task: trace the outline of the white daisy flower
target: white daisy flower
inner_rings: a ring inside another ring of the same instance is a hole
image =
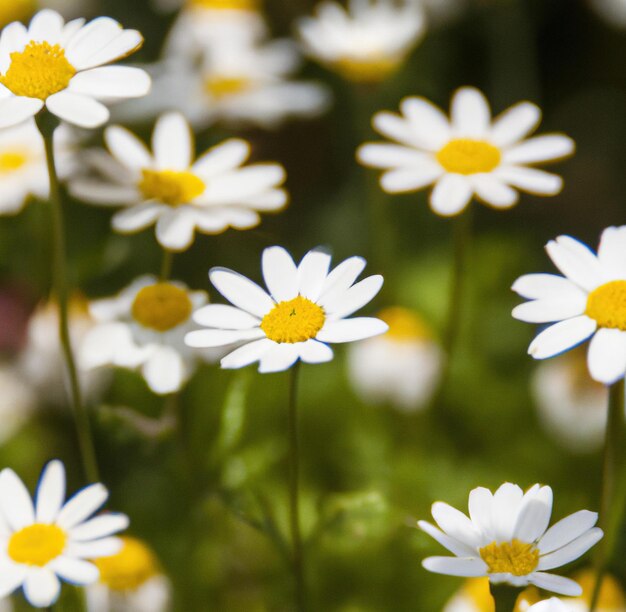
[[[602,235],[597,255],[579,241],[569,236],[561,236],[545,245],[551,259],[564,276],[545,274],[531,274],[520,277],[511,288],[529,301],[516,307],[513,311],[514,318],[531,323],[554,323],[538,335],[531,344],[528,353],[536,359],[546,359],[568,350],[585,341],[591,337],[588,354],[588,365],[591,376],[596,381],[609,385],[624,377],[626,373],[626,226],[606,228]]]
[[[419,527],[456,556],[430,557],[422,561],[425,569],[437,573],[456,576],[475,577],[487,576],[493,584],[506,583],[520,588],[530,584],[559,594],[579,596],[583,589],[573,580],[546,572],[579,558],[602,538],[603,531],[596,527],[597,513],[582,510],[563,519],[548,529],[552,508],[552,489],[548,486],[533,485],[525,494],[517,485],[505,483],[493,494],[488,489],[481,487],[474,489],[469,496],[469,517],[441,501],[432,505],[432,515],[440,529],[424,521],[417,522]]]
[[[80,365],[86,369],[113,366],[135,370],[139,369],[152,392],[163,395],[178,392],[193,373],[201,355],[185,346],[184,337],[187,332],[199,327],[192,322],[192,314],[207,302],[207,294],[202,291],[191,291],[183,284],[175,281],[159,282],[155,277],[143,276],[134,281],[116,297],[94,301],[90,305],[91,314],[99,324],[87,334],[79,350]]]
[[[608,391],[606,387],[586,375],[586,358],[584,350],[578,348],[553,360],[542,363],[537,369],[532,378],[532,390],[536,402],[539,418],[544,428],[558,443],[575,453],[587,453],[594,452],[602,446],[606,430]]]
[[[568,605],[561,600],[557,598],[553,597],[548,600],[544,600],[535,604],[528,608],[528,612],[573,612],[569,605]]]
[[[21,211],[31,195],[46,201],[49,195],[49,180],[43,139],[33,120],[29,120],[18,125],[0,130],[0,215],[15,214]],[[60,126],[55,132],[55,150],[58,174],[64,178],[74,167],[70,133],[66,126]]]
[[[426,406],[436,387],[441,373],[443,357],[442,351],[431,330],[423,319],[410,310],[400,307],[389,307],[378,313],[378,317],[389,325],[388,333],[351,345],[348,354],[349,375],[354,389],[365,403],[381,404],[387,402],[402,411],[411,412],[422,409]]]
[[[117,232],[134,233],[156,223],[156,239],[166,250],[183,251],[192,244],[196,230],[205,234],[218,234],[230,227],[243,230],[260,224],[260,212],[274,212],[282,209],[287,203],[287,194],[281,186],[286,178],[284,168],[278,163],[260,163],[243,166],[250,155],[250,145],[244,140],[230,139],[209,150],[194,161],[194,139],[188,124],[180,113],[170,113],[158,118],[152,137],[152,155],[138,138],[122,127],[112,126],[105,131],[105,138],[110,154],[94,151],[90,159],[106,180],[81,178],[70,181],[70,191],[74,196],[95,204],[125,205],[124,209],[113,216],[112,225]]]
[[[358,257],[349,258],[329,272],[331,255],[318,249],[310,250],[297,267],[287,251],[280,246],[265,248],[262,258],[262,272],[268,291],[234,271],[223,268],[212,268],[208,276],[215,287],[234,306],[213,304],[201,308],[194,316],[195,322],[210,329],[188,333],[185,340],[190,347],[215,348],[237,343],[244,344],[220,360],[222,367],[227,369],[240,368],[259,361],[259,371],[263,373],[283,371],[291,367],[299,359],[307,363],[320,363],[330,361],[334,353],[327,343],[353,342],[383,333],[388,329],[388,325],[379,319],[366,317],[346,318],[370,302],[381,289],[383,282],[382,275],[371,276],[354,284],[365,266],[365,260]]]
[[[464,86],[453,95],[449,120],[440,109],[422,97],[408,97],[401,102],[401,115],[385,112],[377,113],[372,120],[375,130],[399,144],[369,143],[359,147],[357,158],[364,165],[385,170],[381,178],[381,187],[388,193],[412,192],[434,185],[430,198],[431,209],[439,215],[452,216],[462,212],[474,196],[486,204],[499,209],[511,208],[519,199],[518,190],[544,196],[553,196],[561,191],[563,184],[561,177],[529,166],[561,159],[573,153],[575,146],[570,138],[561,134],[547,134],[526,139],[537,127],[541,118],[541,109],[529,102],[518,103],[492,121],[489,103],[481,92],[474,88]]]
[[[425,16],[421,4],[412,0],[406,0],[400,4],[392,0],[350,0],[347,9],[336,2],[326,1],[318,5],[315,17],[302,18],[298,24],[298,30],[306,53],[310,56],[346,78],[358,82],[379,82],[397,70],[425,32]]]
[[[99,572],[96,566],[88,560],[115,554],[121,546],[119,539],[110,536],[127,528],[130,520],[123,514],[104,514],[91,518],[108,498],[107,489],[101,484],[91,484],[65,502],[65,471],[62,463],[56,460],[49,463],[42,473],[34,503],[20,478],[10,469],[4,469],[0,475],[0,596],[5,596],[23,586],[25,598],[35,607],[50,607],[60,595],[60,579],[76,585],[87,585],[98,580]]]
[[[143,96],[150,90],[150,79],[146,72],[138,68],[104,65],[123,58],[137,50],[144,43],[141,34],[134,30],[124,30],[118,22],[107,17],[101,17],[85,24],[85,20],[79,19],[66,23],[61,15],[54,10],[44,9],[35,15],[27,28],[19,22],[14,22],[4,28],[0,36],[0,129],[17,124],[35,115],[45,107],[60,119],[85,128],[94,128],[108,121],[109,111],[99,100],[108,101]]]
[[[166,612],[170,609],[171,597],[171,584],[162,571],[154,552],[142,541],[134,537],[122,536],[122,549],[113,556],[99,558],[94,561],[100,572],[100,580],[86,588],[87,612]]]

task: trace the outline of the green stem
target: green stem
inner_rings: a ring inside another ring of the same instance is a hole
[[[299,498],[299,445],[297,399],[298,378],[300,366],[298,361],[293,367],[290,374],[288,409],[289,455],[289,490],[290,512],[290,527],[292,547],[292,568],[295,585],[295,591],[296,611],[301,612],[306,611],[305,598],[304,565],[302,539],[300,525]]]
[[[594,612],[597,606],[602,582],[613,553],[616,533],[618,534],[624,507],[623,496],[620,496],[621,502],[617,503],[617,489],[622,457],[622,441],[624,433],[624,418],[625,384],[623,379],[613,384],[609,389],[608,409],[602,472],[602,489],[601,493],[599,526],[604,530],[605,535],[598,549],[595,561],[597,575],[590,607],[590,612]]]
[[[173,264],[174,253],[168,250],[164,250],[163,255],[160,273],[160,277],[161,281],[167,281],[170,277],[172,272]]]
[[[516,589],[506,584],[490,584],[490,590],[495,602],[495,612],[512,612],[514,611],[518,594]]]
[[[91,482],[99,482],[99,476],[89,417],[82,400],[80,384],[70,336],[68,309],[68,298],[69,292],[67,274],[66,242],[62,203],[59,182],[55,164],[53,138],[54,131],[59,122],[45,111],[37,116],[37,124],[44,139],[50,186],[50,197],[51,225],[53,248],[53,279],[59,310],[59,335],[64,359],[69,379],[71,396],[79,445],[86,477]]]

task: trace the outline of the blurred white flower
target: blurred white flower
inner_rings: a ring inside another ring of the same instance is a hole
[[[455,576],[474,577],[486,576],[494,584],[506,583],[518,587],[533,585],[559,594],[578,596],[583,592],[580,585],[570,579],[546,572],[578,559],[602,538],[603,531],[596,527],[597,513],[582,510],[563,519],[548,529],[552,510],[552,489],[548,486],[533,485],[525,494],[517,485],[505,483],[494,493],[482,487],[472,490],[469,497],[469,517],[443,502],[436,502],[432,507],[432,515],[440,529],[422,520],[417,525],[455,556],[429,557],[423,561],[424,568],[432,572]]]
[[[538,410],[540,420],[548,433],[561,444],[573,452],[580,453],[594,452],[600,448],[604,438],[607,416],[607,404],[608,392],[605,386],[594,381],[587,375],[584,349],[578,348],[567,354],[541,364],[534,373],[532,387]]]
[[[390,0],[349,0],[348,9],[335,2],[325,1],[318,5],[315,17],[305,17],[298,22],[298,30],[305,52],[310,56],[346,78],[358,82],[380,82],[397,70],[425,32],[425,16],[421,4],[415,0],[406,0],[401,3]]]
[[[29,320],[26,335],[26,342],[18,361],[18,371],[36,393],[42,402],[59,405],[67,403],[68,383],[58,332],[58,306],[56,302],[50,301],[39,306]],[[69,318],[70,335],[75,352],[86,336],[86,334],[96,325],[88,310],[87,301],[81,296],[75,295],[70,298],[68,313]],[[105,372],[90,372],[80,371],[81,365],[80,355],[78,358],[79,373],[82,391],[87,401],[92,401],[100,395],[107,383],[109,378]]]
[[[188,348],[183,341],[186,333],[199,327],[192,320],[192,314],[207,302],[207,294],[202,291],[191,291],[183,284],[175,281],[161,282],[150,276],[142,276],[134,281],[116,297],[94,301],[90,305],[91,314],[98,323],[86,336],[80,348],[80,364],[87,369],[114,366],[134,370],[139,369],[153,393],[163,395],[178,392],[193,373],[201,354]]]
[[[195,161],[194,137],[184,117],[178,113],[169,113],[159,118],[153,132],[151,153],[137,137],[122,127],[113,126],[106,129],[105,139],[111,155],[96,150],[90,157],[93,166],[103,175],[103,179],[79,178],[70,181],[70,191],[74,196],[91,203],[107,205],[125,205],[124,209],[113,216],[112,225],[117,232],[134,233],[156,223],[156,239],[166,250],[181,251],[191,247],[196,231],[206,234],[218,234],[230,227],[242,230],[258,225],[261,219],[259,213],[278,211],[286,205],[288,197],[282,186],[285,179],[285,169],[275,162],[243,166],[250,154],[250,146],[245,140],[231,139],[207,151]]]
[[[575,145],[569,137],[561,134],[548,134],[526,139],[537,127],[541,118],[541,109],[529,102],[518,103],[493,120],[488,102],[482,93],[475,88],[463,87],[453,95],[449,120],[440,109],[421,97],[406,97],[401,104],[402,115],[381,111],[374,116],[373,125],[378,132],[399,144],[368,143],[360,147],[357,153],[358,160],[364,165],[382,169],[381,186],[388,193],[413,192],[435,184],[429,199],[432,210],[440,215],[451,216],[462,212],[474,197],[496,209],[508,209],[518,202],[520,190],[543,196],[559,194],[563,185],[562,177],[529,166],[561,159],[573,153]]]
[[[626,612],[626,598],[623,589],[618,581],[611,574],[605,574],[600,591],[596,609],[595,612]],[[592,597],[596,582],[597,574],[595,570],[591,569],[584,569],[573,576],[582,587],[583,591],[582,597],[574,598],[562,598],[563,603],[565,603],[567,612],[589,612]]]
[[[100,580],[86,588],[87,612],[165,612],[169,610],[171,598],[171,584],[161,570],[154,552],[142,541],[133,537],[121,536],[122,548],[118,553],[112,556],[99,558],[94,561],[100,572]]]
[[[424,408],[435,389],[441,372],[443,354],[429,327],[416,313],[402,307],[391,307],[379,312],[377,316],[389,326],[388,333],[349,346],[348,356],[349,373],[353,388],[365,402],[379,404],[387,402],[404,411],[410,412]]]
[[[531,606],[528,610],[528,612],[572,612],[569,606],[559,599],[554,597],[550,599],[542,601]]]
[[[0,404],[0,445],[11,438],[18,431],[31,415],[36,405],[36,396],[31,387],[15,367],[4,363],[0,363],[0,396],[2,400]]]
[[[512,313],[515,318],[530,323],[542,324],[551,323],[549,327],[537,335],[527,350],[535,359],[546,359],[568,350],[589,339],[588,362],[589,371],[593,379],[604,384],[612,384],[626,375],[626,226],[608,228],[603,231],[597,255],[585,245],[570,236],[561,236],[545,245],[548,255],[564,276],[548,274],[530,274],[519,277],[511,289],[530,301],[517,306]]]
[[[622,28],[626,27],[626,0],[589,0],[590,6],[604,19],[606,23],[617,28]]]
[[[489,578],[471,578],[466,580],[462,587],[456,592],[443,608],[442,612],[495,612],[495,604],[492,596],[490,592],[489,582]]]
[[[28,28],[18,22],[14,22],[4,28],[0,36],[0,128],[16,125],[40,112],[44,107],[60,119],[85,128],[92,128],[103,124],[109,119],[109,111],[101,102],[144,96],[150,89],[150,77],[141,69],[123,66],[104,66],[127,56],[137,50],[144,43],[141,34],[134,30],[124,30],[118,22],[107,17],[101,17],[85,24],[85,20],[79,19],[66,23],[60,13],[45,8],[33,17]]]
[[[214,287],[234,305],[211,304],[200,309],[194,316],[196,323],[209,328],[189,333],[184,340],[189,346],[203,348],[216,348],[238,343],[244,344],[221,360],[222,368],[235,369],[259,362],[259,372],[266,373],[287,370],[300,360],[306,363],[321,363],[331,361],[334,353],[327,343],[353,342],[387,332],[387,325],[377,318],[367,317],[346,318],[370,302],[382,287],[383,279],[380,275],[370,276],[354,284],[365,266],[365,261],[358,257],[349,258],[330,271],[331,255],[317,249],[309,251],[297,267],[288,251],[275,245],[264,250],[262,258],[262,272],[268,291],[234,271],[223,268],[211,268],[209,275]]]

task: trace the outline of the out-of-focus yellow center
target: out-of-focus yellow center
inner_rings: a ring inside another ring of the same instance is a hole
[[[348,57],[340,58],[331,65],[341,76],[348,80],[359,83],[374,83],[382,81],[388,77],[397,70],[401,62],[398,58],[393,58],[375,54],[358,58],[352,57]]]
[[[193,310],[193,305],[186,291],[181,288],[169,283],[158,283],[143,288],[138,292],[132,306],[132,317],[144,327],[161,332],[168,331],[188,320]]]
[[[14,562],[34,566],[43,567],[63,553],[67,540],[67,535],[62,529],[55,525],[43,524],[36,523],[26,527],[14,533],[9,540],[8,547],[8,555]]]
[[[514,612],[526,612],[533,605],[541,601],[540,591],[535,586],[529,586],[520,594],[517,600],[515,610]]]
[[[488,578],[472,578],[467,579],[460,592],[460,596],[462,600],[471,603],[471,608],[477,612],[496,612],[495,603],[490,591],[490,584]],[[532,586],[525,589],[518,597],[513,612],[526,612],[531,605],[540,601],[540,595],[538,589]]]
[[[212,97],[218,100],[221,100],[243,93],[252,87],[252,82],[248,77],[239,76],[213,75],[205,79],[204,87],[206,92]]]
[[[622,612],[626,607],[626,599],[624,592],[619,583],[612,575],[605,575],[601,587],[598,602],[597,609],[606,612]],[[579,583],[583,590],[583,594],[581,598],[590,606],[597,575],[593,570],[585,569],[573,577]]]
[[[324,311],[321,307],[304,297],[299,296],[291,300],[280,302],[263,318],[260,326],[268,338],[279,343],[292,343],[303,342],[315,337],[322,328],[326,319]]]
[[[406,342],[427,339],[432,336],[430,329],[420,317],[409,309],[394,306],[383,309],[379,312],[378,317],[389,325],[389,329],[385,336],[386,337],[399,342]]]
[[[203,193],[206,187],[205,183],[192,172],[184,171],[142,169],[142,177],[138,185],[143,196],[148,200],[156,200],[173,207],[188,203]]]
[[[36,4],[35,0],[0,0],[0,28],[14,21],[22,21],[27,19],[36,9]]]
[[[9,174],[20,169],[30,161],[30,156],[25,152],[16,150],[14,151],[6,151],[0,152],[0,174]]]
[[[151,578],[159,573],[158,562],[153,552],[141,541],[135,538],[124,536],[120,538],[124,545],[116,555],[97,559],[93,561],[100,571],[100,581],[113,591],[135,591]]]
[[[587,301],[586,314],[597,322],[600,327],[618,329],[626,332],[626,280],[615,280],[600,286],[590,293]]]
[[[229,10],[254,11],[258,9],[260,4],[259,0],[189,0],[189,4],[193,7],[194,6],[214,10]]]
[[[539,561],[539,551],[533,544],[525,543],[513,538],[511,542],[500,543],[494,542],[480,549],[480,553],[481,557],[488,567],[489,574],[508,573],[517,576],[525,576],[533,572],[536,568]]]
[[[468,175],[478,173],[485,173],[493,171],[500,163],[502,155],[499,149],[493,145],[485,141],[465,138],[453,139],[445,145],[436,155],[437,160],[447,172]]]
[[[10,54],[11,63],[5,74],[0,76],[0,82],[16,95],[46,100],[50,96],[67,88],[76,71],[67,59],[63,48],[59,44],[51,45],[47,42],[36,42],[32,41],[20,52],[14,52]]]

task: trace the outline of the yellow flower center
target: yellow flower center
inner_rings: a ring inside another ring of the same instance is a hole
[[[251,79],[240,76],[232,76],[216,75],[210,77],[205,80],[205,91],[212,97],[218,100],[222,100],[232,96],[240,94],[250,89],[252,85]]]
[[[437,160],[446,171],[465,175],[490,172],[494,170],[500,163],[501,159],[501,151],[493,145],[485,141],[465,138],[453,139],[445,145],[436,155]]]
[[[30,157],[27,153],[15,150],[17,151],[10,151],[0,152],[0,174],[9,174],[18,170],[28,163]]]
[[[10,55],[11,63],[6,73],[0,76],[0,82],[16,95],[46,100],[50,96],[67,88],[71,79],[76,73],[76,69],[70,64],[65,55],[64,49],[59,44],[51,45],[47,42],[36,42],[32,41],[20,52],[14,52]]]
[[[4,26],[14,21],[20,21],[25,20],[36,10],[36,4],[35,0],[0,0],[0,27]]]
[[[615,280],[600,286],[590,293],[587,301],[586,314],[597,322],[600,327],[618,329],[626,332],[626,280]]]
[[[324,325],[326,317],[322,308],[305,297],[299,296],[291,300],[280,302],[263,318],[260,326],[268,338],[278,343],[292,343],[303,342],[315,337]]]
[[[492,596],[490,592],[489,579],[487,578],[473,578],[467,580],[462,590],[463,595],[473,603],[477,612],[495,612],[495,604]]]
[[[100,581],[114,591],[135,591],[151,578],[159,573],[158,563],[154,554],[144,543],[135,538],[124,536],[120,538],[123,542],[122,549],[115,555],[94,560],[95,564],[100,571]]]
[[[539,590],[533,586],[529,586],[519,595],[517,600],[516,605],[514,612],[527,612],[530,607],[531,606],[541,601],[541,596]]]
[[[206,187],[205,183],[193,173],[186,171],[161,170],[143,169],[141,179],[138,185],[139,190],[147,200],[156,200],[173,207],[188,203],[203,193]]]
[[[347,57],[339,59],[332,64],[332,67],[343,77],[348,80],[359,83],[374,83],[382,81],[388,77],[397,70],[400,64],[400,59],[381,56],[373,54],[369,57],[355,58]]]
[[[432,335],[430,330],[423,320],[417,315],[408,309],[400,307],[388,307],[379,312],[378,317],[388,324],[389,329],[385,336],[399,342],[405,342],[423,339],[429,339]]]
[[[43,567],[63,553],[67,540],[67,535],[62,529],[55,525],[43,524],[33,524],[14,533],[11,537],[8,544],[8,555],[14,562],[34,566]]]
[[[165,332],[174,328],[188,320],[193,310],[193,305],[186,291],[169,283],[158,283],[143,288],[138,292],[132,306],[132,317],[143,326],[161,332]]]
[[[259,0],[189,0],[190,5],[213,10],[230,10],[253,11],[257,10],[259,7]]]
[[[533,544],[525,543],[513,538],[512,541],[499,544],[495,541],[479,550],[481,557],[488,567],[489,574],[504,573],[508,573],[517,576],[525,576],[533,572],[537,566],[539,561],[539,551]]]

